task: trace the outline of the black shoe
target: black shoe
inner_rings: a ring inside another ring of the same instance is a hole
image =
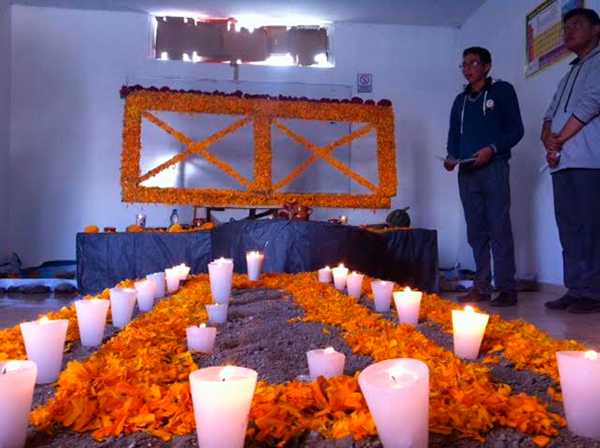
[[[575,297],[566,294],[558,299],[550,301],[545,302],[545,306],[549,309],[561,310],[565,310],[579,300]]]
[[[490,301],[492,295],[482,293],[476,289],[471,289],[467,294],[457,297],[458,302],[464,303],[469,302],[477,302]]]
[[[580,298],[574,303],[568,307],[568,312],[574,314],[583,314],[600,313],[600,301],[586,298]]]
[[[501,291],[495,298],[491,300],[490,305],[496,307],[507,307],[516,305],[518,300],[516,291]]]

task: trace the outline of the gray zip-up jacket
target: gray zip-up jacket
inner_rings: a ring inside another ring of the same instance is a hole
[[[554,172],[569,168],[589,168],[600,169],[600,45],[598,47],[582,59],[578,58],[571,62],[571,70],[561,81],[549,107],[544,117],[544,122],[552,121],[552,132],[556,134],[560,132],[571,116],[585,124],[584,128],[563,145],[559,166],[550,171]]]

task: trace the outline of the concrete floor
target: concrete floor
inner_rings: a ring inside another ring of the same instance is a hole
[[[507,308],[493,308],[480,303],[481,307],[492,314],[499,314],[506,319],[524,319],[534,324],[541,330],[558,339],[575,339],[596,350],[600,350],[600,331],[598,331],[598,323],[600,319],[600,314],[584,315],[573,315],[563,311],[555,311],[547,310],[543,304],[546,300],[551,300],[558,297],[559,293],[539,292],[520,293],[518,306]],[[24,321],[36,319],[38,315],[58,309],[71,303],[80,297],[58,298],[51,295],[25,296],[0,296],[0,329],[10,327]],[[457,293],[445,293],[441,296],[452,301],[456,297]]]

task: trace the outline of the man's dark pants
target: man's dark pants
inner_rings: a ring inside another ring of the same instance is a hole
[[[473,168],[461,167],[458,177],[460,195],[466,220],[468,241],[473,250],[476,267],[475,288],[483,293],[491,293],[491,265],[490,248],[493,256],[495,285],[499,290],[511,293],[516,292],[515,275],[514,246],[510,216],[510,192],[509,175],[510,171],[508,161],[496,158],[489,164],[481,168]]]
[[[552,174],[554,197],[555,215],[563,251],[564,283],[568,290],[568,294],[576,298],[584,298],[600,300],[600,169],[574,169],[561,170]]]

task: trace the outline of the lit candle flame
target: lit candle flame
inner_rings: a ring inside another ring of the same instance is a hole
[[[335,349],[333,347],[329,347],[324,350],[325,355],[326,354],[331,354],[335,353]]]
[[[338,268],[342,268],[343,269],[345,267],[343,263],[340,263],[338,267]]]
[[[235,372],[235,368],[232,366],[227,366],[221,371],[219,376],[221,381],[225,381],[229,379],[233,376]]]
[[[598,359],[598,354],[597,352],[593,350],[588,350],[590,351],[586,351],[584,355],[584,359],[589,360],[594,360]]]
[[[50,322],[51,321],[47,318],[49,317],[43,316],[39,321],[40,324],[46,324]]]
[[[331,266],[327,266],[323,269],[328,270],[332,269],[329,267]]]
[[[0,373],[1,374],[5,374],[12,371],[15,371],[21,368],[21,363],[16,361],[10,361],[5,364]]]
[[[93,298],[95,299],[91,299],[90,302],[95,305],[102,303],[102,300],[97,298]]]
[[[384,286],[388,283],[385,281],[381,281],[380,285],[381,284],[383,286]]]
[[[464,310],[465,312],[470,313],[474,313],[475,311],[473,307],[471,306],[466,306]]]
[[[409,287],[405,287],[404,290],[405,293],[408,293],[412,292],[411,288]]]
[[[203,324],[200,324],[199,328],[206,328],[206,324],[205,323],[201,323]]]

